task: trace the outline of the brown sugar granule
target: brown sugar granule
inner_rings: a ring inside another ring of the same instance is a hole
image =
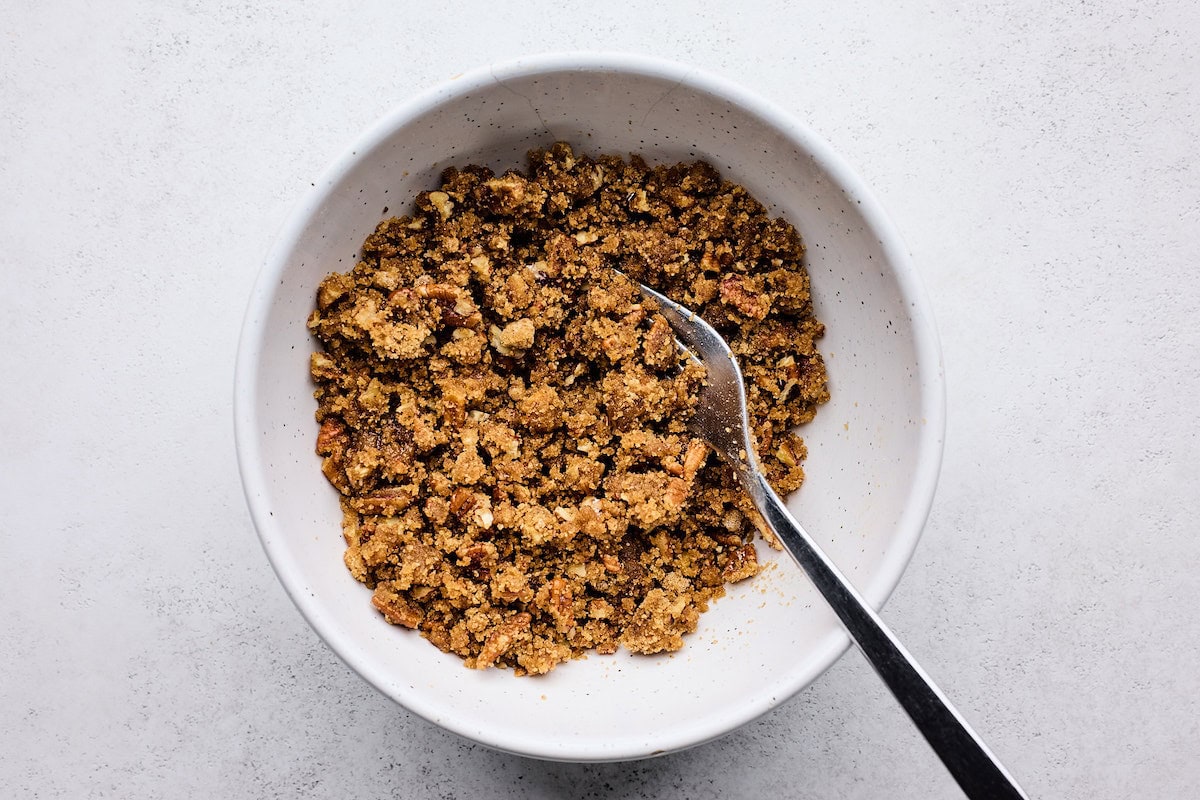
[[[762,523],[730,472],[686,429],[705,370],[682,360],[666,321],[632,281],[645,282],[700,313],[727,338],[743,369],[757,450],[773,487],[785,494],[801,485],[804,443],[791,432],[828,399],[825,366],[815,344],[824,328],[814,317],[801,237],[705,162],[650,168],[640,157],[582,157],[561,143],[529,153],[530,171],[496,175],[478,165],[445,170],[439,188],[418,194],[412,216],[385,219],[363,245],[361,262],[348,274],[332,273],[321,283],[308,327],[324,347],[311,358],[323,472],[342,495],[345,563],[355,577],[374,590],[373,603],[388,622],[412,629],[473,667],[497,666],[537,675],[590,650],[612,654],[620,645],[640,654],[676,650],[726,583],[750,578],[759,570],[753,536]]]

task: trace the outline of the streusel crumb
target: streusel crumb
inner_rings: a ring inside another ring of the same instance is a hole
[[[478,165],[444,171],[440,188],[418,194],[412,216],[386,219],[366,241],[357,267],[322,281],[308,325],[324,347],[311,356],[324,475],[342,495],[345,562],[354,577],[374,590],[373,604],[389,623],[414,629],[473,668],[500,667],[535,675],[589,651],[650,653],[678,650],[711,599],[759,571],[753,536],[761,521],[727,469],[686,429],[705,370],[682,359],[667,322],[632,281],[645,282],[701,314],[727,338],[742,367],[759,457],[778,492],[791,492],[803,481],[804,443],[791,432],[828,399],[825,365],[815,346],[824,329],[813,313],[799,233],[704,162],[650,168],[640,157],[580,156],[564,143],[529,153],[530,170],[496,175]]]

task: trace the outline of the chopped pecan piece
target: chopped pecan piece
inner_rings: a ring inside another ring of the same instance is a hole
[[[752,543],[746,543],[733,548],[729,552],[729,557],[722,571],[722,576],[725,581],[731,583],[740,581],[755,575],[759,569],[755,547]]]
[[[481,669],[491,666],[514,646],[519,638],[528,634],[532,619],[531,615],[527,613],[519,613],[497,626],[489,635],[475,661],[475,667]]]
[[[329,456],[345,448],[349,441],[345,424],[336,418],[327,418],[321,425],[319,430],[316,447],[316,452],[323,456]]]
[[[415,629],[421,622],[424,616],[419,606],[388,587],[380,584],[376,589],[372,597],[372,603],[376,609],[380,611],[389,623]]]
[[[733,307],[744,316],[755,321],[764,319],[770,311],[771,303],[770,298],[751,285],[749,280],[745,275],[729,274],[720,283],[720,297],[722,302]]]

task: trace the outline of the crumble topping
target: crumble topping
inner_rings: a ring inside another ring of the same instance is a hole
[[[341,495],[346,567],[374,592],[372,602],[388,622],[413,629],[469,666],[510,668],[517,674],[540,674],[587,651],[652,653],[676,650],[726,583],[749,579],[759,570],[753,535],[763,524],[729,470],[686,427],[706,372],[682,358],[667,322],[633,282],[644,282],[699,313],[725,336],[742,367],[756,447],[771,484],[783,495],[800,487],[805,447],[791,429],[811,419],[828,396],[825,367],[815,343],[824,331],[813,311],[800,234],[705,162],[649,167],[640,157],[582,156],[560,143],[529,153],[529,170],[498,176],[478,165],[447,169],[437,189],[418,194],[412,215],[387,219],[365,240],[357,267],[322,281],[308,325],[323,347],[311,356],[323,473]]]

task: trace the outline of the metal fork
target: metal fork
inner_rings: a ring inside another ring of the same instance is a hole
[[[1026,795],[959,713],[878,616],[809,535],[790,515],[781,499],[769,484],[758,464],[748,419],[743,379],[733,353],[719,333],[695,313],[640,283],[642,295],[657,302],[683,350],[706,366],[708,375],[689,428],[711,445],[733,470],[772,530],[839,617],[840,621],[970,800],[1028,800]]]

